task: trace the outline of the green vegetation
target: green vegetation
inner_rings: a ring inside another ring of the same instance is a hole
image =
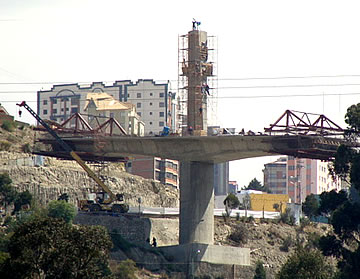
[[[255,270],[255,274],[253,278],[254,279],[266,279],[266,272],[262,262],[261,261],[257,261]]]
[[[66,223],[72,223],[72,222],[75,217],[77,212],[75,206],[72,204],[68,203],[64,200],[53,200],[55,201],[51,201],[48,205],[48,216],[50,217],[63,219]]]
[[[280,222],[281,222],[285,224],[291,225],[291,226],[295,225],[295,217],[291,214],[290,209],[291,208],[286,208],[285,212],[281,213],[280,214],[280,220],[279,218]]]
[[[0,141],[0,151],[9,151],[11,146],[11,143],[5,140],[1,140],[3,141]]]
[[[302,247],[298,246],[294,254],[290,256],[279,272],[276,277],[278,279],[303,279],[307,278],[316,279],[328,279],[333,278],[334,274],[334,270],[326,261],[324,256],[319,251],[315,250],[309,250]]]
[[[13,132],[16,126],[16,123],[13,121],[6,120],[4,121],[3,122],[1,126],[1,128],[9,132]]]
[[[28,191],[20,192],[16,191],[16,190],[12,185],[12,181],[8,174],[6,173],[2,173],[4,174],[0,174],[0,202],[2,206],[6,208],[8,206],[12,204],[14,204],[14,209],[13,214],[20,211],[24,206],[30,206],[32,200],[32,196]]]
[[[32,152],[32,148],[29,143],[27,143],[22,146],[22,151],[25,153],[31,153]]]
[[[135,262],[130,259],[126,259],[128,260],[121,261],[115,268],[114,273],[115,278],[122,279],[134,279],[138,278],[135,274],[137,270],[135,263]]]
[[[223,202],[225,206],[230,207],[228,208],[234,209],[238,208],[240,204],[239,200],[236,196],[235,194],[231,193],[230,192]]]
[[[247,228],[245,224],[241,223],[238,223],[236,226],[235,230],[229,235],[229,239],[240,245],[248,243],[247,242],[249,237],[249,233]]]
[[[302,205],[302,210],[304,214],[310,218],[314,217],[318,215],[319,204],[318,200],[314,194],[311,194],[307,196],[303,204]]]
[[[269,188],[262,185],[260,181],[258,181],[255,177],[254,180],[253,178],[245,189],[246,190],[256,190],[265,192],[270,193],[271,193],[271,192]]]
[[[8,246],[8,255],[1,267],[0,274],[0,278],[104,278],[109,272],[108,267],[108,255],[112,244],[109,236],[104,227],[94,226],[73,226],[65,222],[61,219],[47,217],[45,218],[37,218],[24,223],[17,227],[11,237]]]

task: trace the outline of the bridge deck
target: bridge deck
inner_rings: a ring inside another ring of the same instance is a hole
[[[305,158],[328,160],[334,157],[337,148],[340,144],[345,143],[343,139],[317,136],[294,135],[278,136],[269,136],[265,135],[257,136],[226,135],[222,136],[208,136],[198,137],[194,136],[180,137],[129,137],[123,136],[93,137],[89,136],[85,137],[74,136],[62,138],[73,147],[75,151],[99,158],[108,158],[109,161],[124,157],[137,155],[154,156],[183,161],[192,161],[217,163],[241,159],[273,155],[288,155]],[[65,155],[57,145],[55,141],[47,137],[40,139],[41,142],[52,145],[54,151],[46,151],[47,154],[60,157]]]

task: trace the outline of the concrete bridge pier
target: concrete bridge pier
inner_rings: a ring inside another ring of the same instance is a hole
[[[194,243],[213,244],[214,240],[214,164],[205,162],[192,162],[181,162],[180,169],[180,208],[179,231],[179,244],[181,245]]]
[[[250,249],[226,246],[214,245],[214,163],[189,161],[191,162],[181,162],[180,167],[180,206],[179,229],[179,245],[159,247],[163,251],[173,256],[175,261],[182,263],[185,262],[189,263],[190,274],[193,274],[195,264],[201,262],[206,262],[215,264],[238,265],[250,265]]]

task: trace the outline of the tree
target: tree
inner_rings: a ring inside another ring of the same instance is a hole
[[[0,278],[79,278],[105,278],[104,266],[108,267],[108,256],[109,250],[112,246],[110,238],[105,228],[98,226],[73,226],[64,222],[63,220],[48,217],[35,219],[20,225],[14,232],[10,239],[9,248],[9,256],[0,273]]]
[[[50,217],[63,219],[66,223],[72,223],[72,222],[76,215],[76,209],[74,205],[68,203],[64,200],[53,200],[55,201],[51,201],[48,205],[48,216]]]
[[[277,279],[301,279],[305,278],[320,279],[328,279],[333,278],[334,274],[333,268],[325,261],[325,257],[317,250],[309,250],[302,247],[298,246],[294,254],[290,256],[286,262],[281,268],[279,272],[276,276]]]
[[[266,272],[262,262],[261,261],[257,261],[256,265],[255,274],[253,278],[254,279],[266,279]]]
[[[319,245],[325,255],[330,255],[338,257],[339,278],[343,279],[348,278],[357,278],[360,273],[360,242],[359,238],[360,228],[360,204],[359,200],[360,182],[360,154],[358,150],[341,144],[338,149],[333,162],[329,169],[333,175],[337,175],[350,183],[350,197],[344,192],[333,192],[325,193],[321,196],[320,211],[330,215],[330,224],[333,226],[334,234],[320,238]],[[345,138],[349,141],[358,140],[360,129],[360,104],[350,106],[345,116],[345,120],[348,125],[348,130]]]
[[[302,210],[304,214],[310,218],[314,217],[314,216],[318,215],[319,204],[318,200],[314,194],[311,194],[307,196],[303,204],[302,205]]]
[[[324,192],[320,194],[320,201],[319,210],[318,208],[319,213],[329,214],[346,201],[347,201],[347,194],[345,191],[341,190],[340,192],[335,192],[337,191],[333,190],[329,192]]]
[[[246,190],[256,190],[265,192],[269,193],[271,192],[268,187],[263,186],[260,181],[258,181],[255,177],[254,180],[253,178],[245,189]]]
[[[16,192],[14,188],[12,186],[12,181],[8,174],[7,173],[4,173],[0,174],[0,196],[2,204],[5,207],[9,205],[15,200],[16,196]]]
[[[14,202],[14,213],[18,212],[19,211],[24,207],[22,206],[26,206],[26,205],[30,206],[32,200],[32,196],[30,192],[27,190],[23,192],[17,194],[15,199]]]
[[[359,131],[360,129],[360,103],[359,103],[355,105],[351,105],[347,110],[347,112],[345,115],[345,123],[347,123],[348,124],[350,129],[355,131]]]
[[[240,202],[236,195],[232,193],[229,193],[227,197],[225,199],[223,203],[227,206],[232,209],[238,208],[240,204]]]

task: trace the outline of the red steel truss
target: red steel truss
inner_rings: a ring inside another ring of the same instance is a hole
[[[273,134],[291,134],[314,135],[343,135],[345,131],[341,127],[322,114],[318,114],[308,113],[296,111],[286,110],[274,124],[271,124],[269,128],[264,129],[266,133]]]

